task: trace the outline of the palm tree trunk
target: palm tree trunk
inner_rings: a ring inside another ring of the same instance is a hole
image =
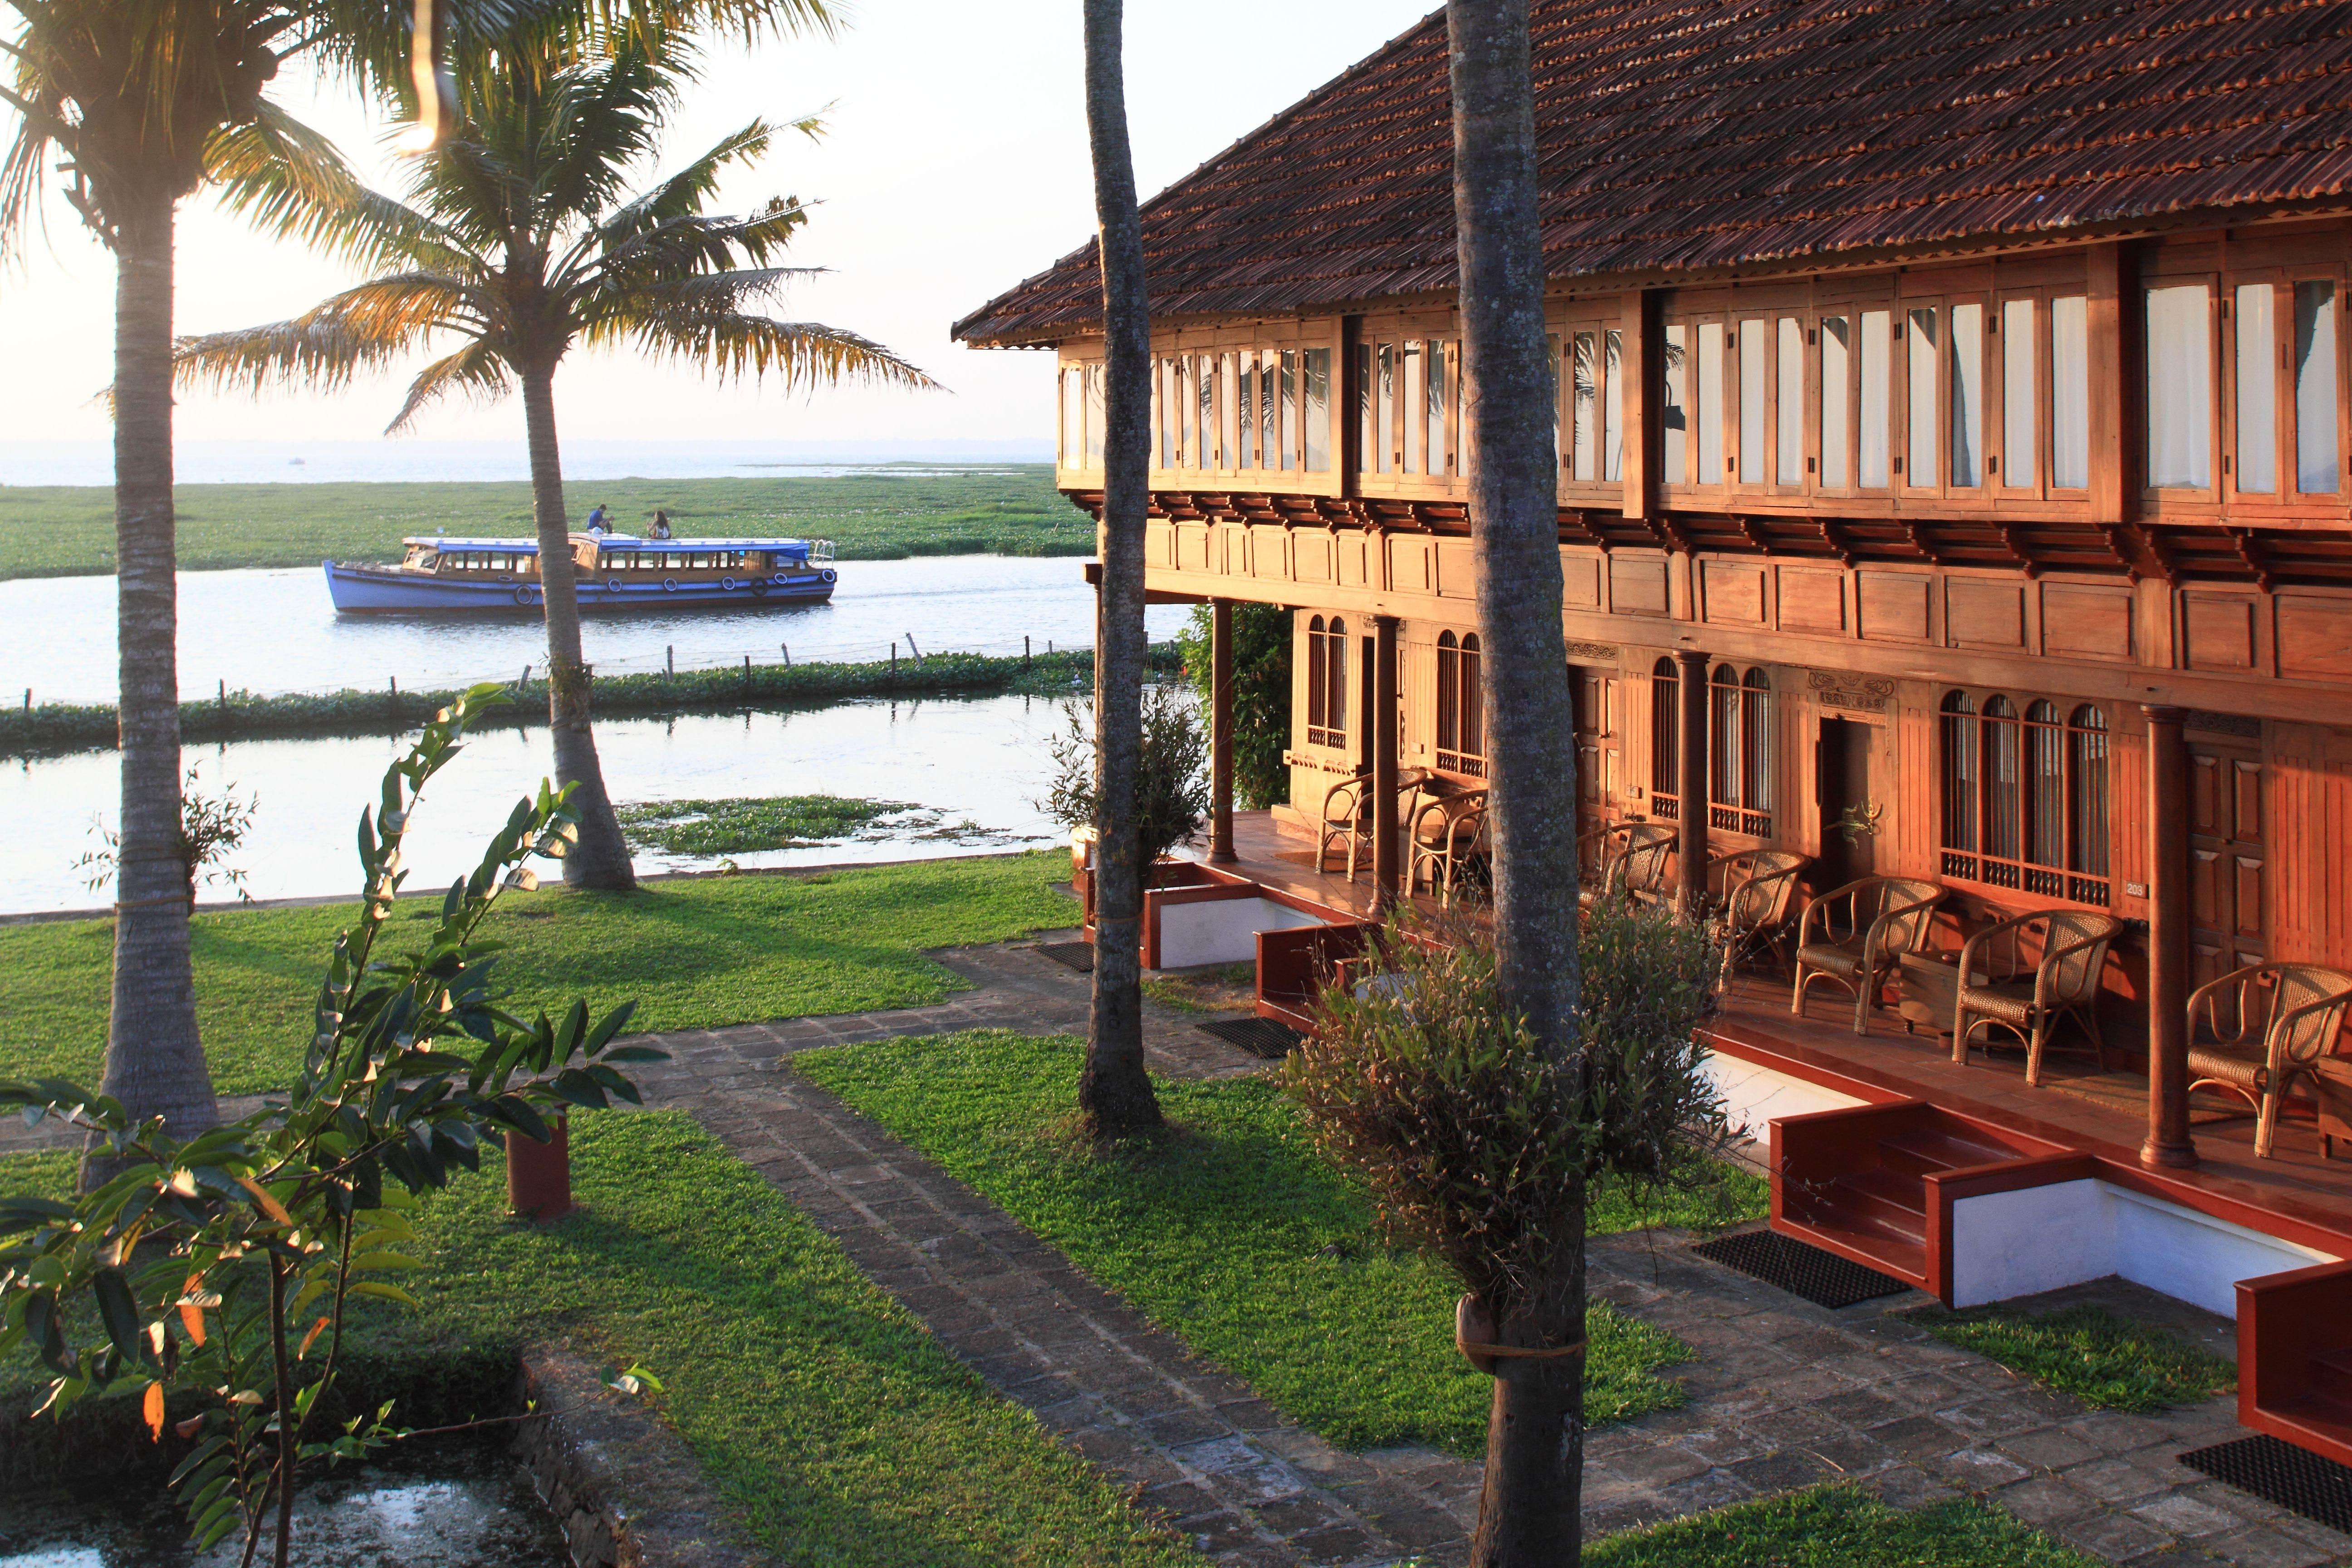
[[[198,1031],[190,947],[191,874],[184,845],[176,651],[176,570],[173,481],[173,197],[161,189],[106,194],[105,210],[117,223],[118,288],[114,384],[121,784],[121,793],[111,1004],[102,1088],[136,1119],[163,1116],[172,1135],[185,1140],[215,1124],[219,1116]],[[86,1167],[85,1181],[102,1173]]]
[[[1081,1113],[1097,1137],[1155,1129],[1162,1121],[1143,1055],[1139,952],[1143,880],[1138,813],[1142,737],[1142,684],[1146,664],[1144,538],[1149,500],[1150,395],[1149,296],[1124,99],[1122,51],[1123,0],[1084,0],[1087,100],[1097,201],[1107,330],[1105,500],[1097,533],[1101,576],[1097,598],[1096,707],[1097,731],[1096,954],[1087,1055],[1080,1086]]]
[[[1574,742],[1564,640],[1554,464],[1553,377],[1545,331],[1528,0],[1448,0],[1455,153],[1454,188],[1465,346],[1465,390],[1481,630],[1487,648],[1484,698],[1491,773],[1496,951],[1501,997],[1551,1055],[1571,1061],[1580,1039]],[[1484,1568],[1572,1565],[1580,1557],[1581,1362],[1577,1356],[1499,1358],[1473,1562]],[[1583,1199],[1570,1194],[1554,1258],[1520,1300],[1496,1306],[1497,1342],[1530,1348],[1572,1345],[1583,1337]]]
[[[557,783],[575,786],[573,803],[579,812],[579,841],[563,861],[563,879],[569,888],[630,892],[636,885],[630,857],[604,784],[591,721],[592,671],[583,662],[581,626],[552,398],[552,365],[520,368],[532,487],[535,530],[540,552],[541,596],[550,658],[550,724]]]

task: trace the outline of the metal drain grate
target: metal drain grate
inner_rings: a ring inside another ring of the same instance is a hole
[[[2352,1469],[2269,1435],[2255,1435],[2179,1455],[2180,1463],[2338,1531],[2352,1534]]]
[[[1735,1234],[1696,1245],[1691,1249],[1701,1256],[1739,1270],[1814,1303],[1833,1310],[1914,1289],[1909,1283],[1808,1244],[1769,1231]]]
[[[1095,953],[1092,942],[1079,942],[1038,944],[1034,951],[1045,957],[1082,973],[1091,973],[1095,966]]]
[[[1278,1021],[1254,1016],[1220,1020],[1197,1026],[1200,1030],[1262,1058],[1276,1060],[1285,1058],[1304,1037],[1299,1032]]]

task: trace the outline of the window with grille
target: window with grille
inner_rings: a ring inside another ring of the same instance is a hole
[[[1344,618],[1312,616],[1307,630],[1307,744],[1344,749],[1347,743],[1348,678],[1348,634]]]
[[[1710,683],[1710,826],[1764,838],[1771,835],[1773,749],[1769,676],[1760,668],[1748,668],[1744,675],[1728,665],[1717,668]]]
[[[2066,713],[2046,698],[2020,700],[1998,692],[1979,697],[1956,689],[1942,700],[1942,874],[2071,902],[2105,907],[2111,902],[2108,854],[2108,729],[2101,710],[2085,703]]]
[[[1679,755],[1678,678],[1675,660],[1663,657],[1654,663],[1652,679],[1652,762],[1651,801],[1652,816],[1659,820],[1672,821],[1679,819]]]
[[[1457,637],[1452,631],[1440,633],[1437,647],[1437,767],[1478,777],[1485,774],[1479,637],[1473,633]]]

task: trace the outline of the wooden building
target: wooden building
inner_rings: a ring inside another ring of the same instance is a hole
[[[2087,907],[2131,922],[2105,973],[2111,1033],[2178,1056],[2181,996],[2202,980],[2263,960],[2352,965],[2352,337],[2343,324],[2352,228],[2352,6],[1932,0],[1855,4],[1536,1],[1535,44],[1544,241],[1557,388],[1559,535],[1587,820],[1673,820],[1700,851],[1771,845],[1813,856],[1816,889],[1871,872],[1936,879],[1954,938],[2011,911]],[[1465,498],[1444,15],[1413,28],[1151,200],[1144,211],[1156,353],[1150,585],[1158,595],[1293,609],[1292,811],[1379,757],[1473,782],[1482,776],[1476,605]],[[958,323],[961,340],[1058,354],[1059,487],[1082,508],[1100,501],[1100,285],[1090,244]],[[2352,1184],[2322,1169],[2297,1225],[2271,1226],[2315,1260],[2352,1257]],[[2184,1093],[2159,1073],[2143,1170],[2193,1164]],[[1771,1070],[1853,1091],[1856,1064],[1813,1065],[1785,1033]],[[1394,730],[1374,710],[1394,683]]]

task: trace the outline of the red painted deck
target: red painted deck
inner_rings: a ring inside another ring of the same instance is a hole
[[[2137,1161],[2147,1121],[2145,1078],[2137,1072],[2097,1072],[2085,1042],[2070,1031],[2052,1047],[2041,1089],[2024,1084],[2021,1051],[1974,1052],[1967,1068],[1951,1063],[1948,1043],[1929,1036],[1908,1037],[1890,1006],[1876,1014],[1867,1037],[1852,1034],[1849,1011],[1828,988],[1816,988],[1807,1019],[1790,1015],[1787,983],[1755,974],[1738,982],[1712,1031],[1721,1051],[1868,1101],[1914,1098],[2069,1148],[2095,1161],[2099,1179],[2338,1257],[2352,1258],[2352,1149],[2332,1162],[2323,1158],[2317,1134],[2308,1118],[2284,1122],[2273,1159],[2253,1157],[2252,1117],[2229,1115],[2230,1101],[2200,1095],[2195,1108],[2195,1135],[2202,1163],[2193,1171],[2150,1171]],[[1374,899],[1367,872],[1351,886],[1343,871],[1317,871],[1312,840],[1281,828],[1267,812],[1234,814],[1237,864],[1223,868],[1348,917],[1369,916]],[[2142,1046],[2109,1025],[2110,1055],[2129,1058]]]

